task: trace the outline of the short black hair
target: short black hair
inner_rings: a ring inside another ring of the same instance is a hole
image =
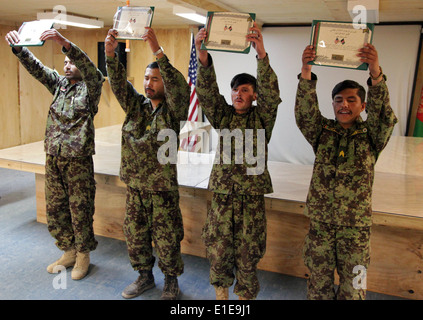
[[[231,81],[231,89],[236,89],[238,86],[246,84],[251,84],[253,87],[254,92],[256,92],[257,85],[257,81],[255,77],[249,74],[245,73],[243,73],[235,75]]]
[[[159,66],[157,62],[158,61],[155,61],[153,62],[148,65],[147,65],[146,69],[148,68],[152,69],[156,69],[160,67]]]
[[[366,102],[365,101],[366,92],[363,86],[362,86],[358,83],[356,81],[350,80],[344,80],[336,85],[333,89],[332,92],[332,100],[334,99],[335,95],[342,91],[346,89],[358,89],[357,95],[360,97],[362,103]]]

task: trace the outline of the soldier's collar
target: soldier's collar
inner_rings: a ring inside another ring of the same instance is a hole
[[[333,123],[324,123],[323,126],[324,129],[335,132],[339,135],[353,136],[357,134],[367,133],[367,129],[364,125],[364,122],[360,115],[356,121],[354,125],[347,129],[345,129],[340,125],[338,121],[335,120]]]

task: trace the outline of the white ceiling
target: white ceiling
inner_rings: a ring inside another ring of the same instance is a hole
[[[347,8],[348,0],[210,0],[131,0],[130,6],[155,6],[153,25],[162,27],[192,25],[190,21],[173,15],[173,5],[182,5],[207,11],[235,11],[256,13],[256,18],[260,24],[311,24],[313,19],[326,20],[351,21]],[[117,7],[126,5],[126,1],[122,0],[12,0],[0,0],[0,24],[13,25],[19,26],[24,21],[37,20],[37,12],[51,11],[58,5],[64,6],[68,13],[97,18],[104,21],[106,27],[110,27]],[[423,22],[423,0],[379,0],[379,22]]]

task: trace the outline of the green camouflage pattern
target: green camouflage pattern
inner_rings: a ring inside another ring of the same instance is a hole
[[[157,136],[162,129],[171,129],[175,134],[179,135],[181,121],[187,121],[190,96],[190,87],[182,74],[170,64],[169,59],[165,56],[157,60],[165,88],[165,98],[153,111],[149,99],[137,92],[127,79],[126,70],[117,58],[106,57],[107,71],[109,80],[112,90],[126,115],[122,128],[120,178],[128,185],[138,190],[161,191],[178,190],[176,161],[163,164],[158,161],[158,149],[168,141],[160,141]],[[177,151],[177,142],[175,141],[175,151]]]
[[[235,268],[237,282],[234,288],[234,294],[249,299],[255,299],[259,291],[259,283],[256,272],[258,263],[265,253],[266,245],[266,231],[267,225],[265,213],[264,195],[242,195],[213,193],[212,203],[202,233],[202,237],[206,246],[206,251],[210,264],[210,283],[215,286],[228,288],[233,284],[235,276],[233,272]]]
[[[42,83],[54,97],[48,113],[44,144],[45,153],[56,156],[60,155],[64,157],[78,157],[92,155],[95,153],[94,137],[95,133],[94,126],[94,117],[97,113],[99,104],[104,77],[87,55],[75,45],[71,43],[71,48],[67,52],[63,47],[62,52],[67,55],[79,70],[82,76],[82,80],[72,85],[66,77],[60,76],[57,72],[43,65],[27,48],[23,47],[21,52],[16,54],[22,64],[32,76]]]
[[[366,296],[367,270],[370,263],[370,227],[359,227],[337,226],[311,220],[309,233],[306,237],[303,254],[305,265],[310,269],[310,275],[307,281],[307,298],[311,300],[364,300]],[[336,291],[334,285],[334,275],[335,267],[339,276],[339,285]]]
[[[164,274],[171,276],[178,276],[183,273],[184,266],[180,251],[180,243],[184,236],[182,216],[179,206],[179,191],[151,192],[134,189],[128,186],[127,189],[127,206],[123,229],[126,240],[129,256],[132,267],[136,270],[141,271],[152,270],[156,259],[153,255],[152,240],[159,260],[158,265]]]
[[[205,67],[199,62],[196,86],[196,91],[200,105],[211,125],[216,129],[222,131],[227,129],[231,132],[240,129],[242,133],[241,138],[243,142],[248,141],[245,134],[248,129],[254,130],[253,135],[254,143],[249,147],[254,149],[248,151],[248,145],[244,145],[246,149],[242,160],[235,159],[235,142],[232,140],[231,155],[224,154],[224,148],[221,137],[219,141],[217,151],[208,186],[209,190],[219,193],[231,193],[256,195],[269,193],[273,192],[272,184],[267,165],[268,152],[267,145],[270,140],[277,113],[278,106],[281,102],[277,76],[270,65],[268,56],[262,59],[257,59],[257,105],[251,107],[247,114],[236,114],[232,105],[227,104],[225,98],[220,94],[212,59],[209,53],[210,66]],[[263,158],[263,170],[257,170],[258,174],[247,174],[247,170],[257,165],[249,164],[245,156],[250,152]],[[264,141],[258,138],[258,130],[264,130]],[[231,160],[227,162],[223,160],[230,156]],[[257,150],[262,152],[264,148],[264,154],[257,154]],[[257,146],[259,140],[262,145]]]
[[[59,249],[64,250],[74,248],[79,252],[88,252],[94,250],[97,246],[93,230],[93,217],[95,209],[94,203],[96,187],[95,185],[93,163],[92,156],[70,158],[59,156],[53,156],[46,154],[46,167],[45,184],[47,225],[50,233],[56,240],[56,244]]]
[[[388,142],[393,131],[394,126],[398,120],[390,106],[388,89],[384,80],[374,86],[369,85],[366,108],[368,113],[366,122],[360,117],[353,126],[344,130],[337,121],[323,117],[319,109],[316,91],[317,79],[313,73],[314,80],[299,79],[296,98],[295,113],[297,125],[306,139],[311,145],[315,154],[315,161],[309,190],[306,203],[305,214],[315,220],[334,225],[364,227],[372,225],[372,214],[371,203],[375,164],[380,154]]]

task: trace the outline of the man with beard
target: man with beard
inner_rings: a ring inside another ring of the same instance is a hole
[[[56,273],[60,270],[58,266],[70,267],[74,266],[72,273],[72,279],[76,280],[81,279],[87,274],[90,262],[89,252],[94,250],[97,245],[93,230],[95,188],[93,161],[92,157],[95,152],[94,141],[94,117],[98,110],[102,85],[104,77],[85,53],[54,29],[50,29],[41,35],[41,40],[48,41],[53,41],[62,46],[62,51],[66,56],[64,63],[65,76],[61,76],[55,71],[43,65],[27,48],[16,46],[12,50],[22,64],[32,76],[42,83],[53,95],[53,101],[49,108],[44,145],[46,155],[45,174],[46,210],[48,229],[50,233],[56,240],[56,246],[64,252],[62,257],[47,267],[48,273]],[[15,31],[10,31],[5,38],[10,46],[19,43],[19,34]]]
[[[159,149],[164,144],[158,136],[162,129],[169,129],[178,134],[180,127],[180,121],[186,120],[189,106],[190,88],[183,75],[171,65],[159,44],[153,29],[147,27],[142,39],[147,42],[157,60],[146,67],[144,79],[145,96],[137,92],[127,78],[125,69],[116,57],[115,50],[118,44],[116,38],[118,34],[116,30],[109,30],[105,43],[105,51],[108,77],[112,89],[118,101],[126,114],[122,129],[122,140],[120,179],[127,184],[126,214],[123,227],[132,268],[140,273],[137,280],[124,289],[122,296],[127,299],[136,297],[155,286],[152,270],[155,262],[152,245],[153,240],[159,261],[158,265],[166,278],[161,299],[176,300],[180,293],[177,277],[182,274],[184,265],[181,257],[180,244],[184,235],[181,211],[179,207],[179,196],[176,163],[162,163],[158,156]],[[177,142],[174,147],[177,152]]]

